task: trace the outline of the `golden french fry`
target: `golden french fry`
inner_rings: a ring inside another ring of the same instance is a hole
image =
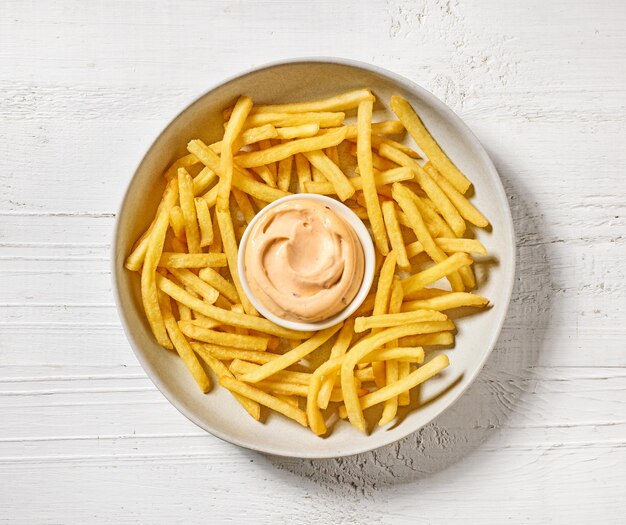
[[[239,298],[247,314],[256,314],[256,311],[246,296],[240,281],[238,266],[238,244],[235,235],[232,220],[228,209],[222,209],[218,207],[216,211],[224,249],[226,255],[231,276]]]
[[[224,259],[226,256],[222,252],[223,246],[221,236],[219,229],[219,225],[217,219],[217,214],[213,212],[212,221],[212,227],[214,235],[214,239],[212,244],[210,245],[209,250],[210,253],[220,254],[224,255]],[[225,265],[227,267],[227,261]]]
[[[243,350],[264,351],[267,349],[268,341],[267,337],[236,334],[221,332],[204,328],[187,321],[182,321],[178,323],[181,331],[188,337],[196,340],[221,346],[243,349]]]
[[[303,153],[311,165],[318,169],[333,186],[339,198],[343,201],[349,198],[355,193],[355,189],[350,181],[335,163],[321,151],[312,151]]]
[[[209,355],[220,360],[231,360],[238,359],[254,363],[263,364],[267,363],[279,357],[279,355],[264,351],[254,351],[222,347],[217,345],[207,344],[191,341],[191,345],[195,352],[204,357],[204,355]]]
[[[468,239],[446,238],[442,237],[435,239],[436,244],[446,253],[462,252],[486,255],[487,251],[481,242],[475,239]]]
[[[427,215],[428,212],[421,207],[417,200],[413,199],[419,211],[422,215],[424,222],[428,231],[433,238],[436,238],[440,233],[440,229],[436,219],[432,220]],[[404,212],[401,209],[397,211],[398,220],[401,225],[409,229],[412,229],[412,223]],[[433,212],[443,224],[445,224],[442,218]],[[422,247],[421,251],[424,251],[421,243],[418,245]],[[408,252],[409,246],[407,246],[407,254]],[[413,256],[409,255],[409,258]]]
[[[326,148],[323,152],[330,158],[332,162],[338,166],[339,166],[340,162],[338,147],[339,146],[332,146],[334,147]]]
[[[379,315],[383,314],[387,311],[391,292],[397,259],[397,255],[395,251],[391,251],[384,261],[383,265],[380,272],[373,310],[373,315]]]
[[[273,395],[281,396],[285,395],[301,397],[305,397],[309,387],[306,385],[291,383],[275,380],[266,380],[257,383],[253,386],[257,387],[263,391],[271,393]],[[242,375],[235,373],[236,378],[241,381]]]
[[[181,320],[190,320],[192,324],[203,328],[212,329],[223,325],[219,322],[204,316],[198,315],[200,314],[195,313],[195,319],[183,319],[181,315]],[[177,303],[179,307],[183,307],[189,310],[190,309],[181,303]]]
[[[473,239],[464,239],[439,237],[433,240],[443,251],[447,253],[464,252],[484,255],[488,253],[480,241]],[[408,258],[411,258],[424,251],[424,246],[418,241],[416,241],[406,246]]]
[[[375,243],[378,250],[382,255],[387,255],[389,251],[387,237],[379,201],[377,194],[373,171],[371,144],[371,123],[373,104],[372,98],[359,103],[358,110],[358,127],[357,150],[358,165],[360,170],[363,181],[363,193],[370,222],[374,236]]]
[[[163,316],[164,322],[167,332],[173,343],[174,347],[201,390],[204,394],[210,390],[210,380],[198,360],[189,343],[178,327],[178,323],[174,318],[171,311],[171,305],[170,298],[166,295],[160,292],[159,297],[160,306]]]
[[[299,402],[297,397],[296,396],[286,395],[274,394],[275,396],[276,397],[282,401],[287,403],[294,407],[299,408]]]
[[[386,313],[388,310],[395,271],[397,259],[397,252],[391,251],[384,261],[380,271],[374,306],[373,311],[373,315],[380,315]],[[382,362],[374,362],[373,367],[376,384],[377,387],[384,386],[386,373],[385,369],[386,365]]]
[[[226,256],[222,253],[189,253],[163,252],[159,261],[159,266],[163,266],[166,268],[205,268],[208,266],[223,268],[226,264]]]
[[[402,282],[405,297],[412,297],[413,292],[420,290],[442,278],[448,276],[463,266],[470,265],[473,261],[469,255],[463,252],[458,252],[425,270],[409,277]]]
[[[373,311],[373,315],[380,315],[386,313],[388,310],[395,271],[397,259],[397,255],[395,251],[391,251],[387,257],[385,258],[380,271]],[[373,369],[377,388],[378,387],[384,386],[386,373],[385,369],[386,365],[382,362],[373,362]],[[375,329],[372,333],[376,333]]]
[[[185,223],[185,234],[188,247],[190,253],[201,253],[200,240],[200,235],[195,206],[193,190],[193,180],[185,168],[179,168],[178,177],[179,193],[180,205]]]
[[[284,191],[288,191],[291,181],[291,175],[294,157],[292,156],[286,158],[279,161],[278,165],[277,184],[278,188]]]
[[[391,121],[384,121],[371,124],[372,141],[373,140],[380,135],[396,135],[405,132],[404,127],[401,122],[397,120]],[[358,137],[358,125],[348,125],[343,127],[345,127],[347,131],[346,136],[346,140],[353,141]],[[337,128],[327,128],[329,129],[320,130],[320,134],[327,133]],[[373,141],[371,145],[375,145]]]
[[[409,259],[414,257],[423,252],[424,252],[424,248],[421,242],[420,241],[416,241],[407,245],[406,244],[406,249],[407,255]],[[436,243],[436,238],[435,241]]]
[[[345,130],[340,128],[338,131],[314,137],[298,139],[288,142],[260,151],[241,154],[236,157],[237,164],[244,168],[265,165],[271,162],[276,162],[295,154],[313,151],[337,145],[344,140],[345,134]]]
[[[411,223],[411,227],[427,253],[436,263],[440,263],[446,260],[447,256],[435,243],[428,230],[411,194],[413,193],[400,183],[394,183],[392,191],[394,199],[398,203],[409,219]],[[454,272],[446,275],[453,289],[457,291],[463,291],[464,288],[460,276]],[[405,287],[405,295],[407,290]]]
[[[223,363],[208,353],[198,353],[203,361],[208,365],[218,378],[225,377],[233,377],[233,375]],[[250,415],[256,420],[260,420],[260,405],[256,402],[236,393],[232,393],[235,398]]]
[[[241,211],[245,221],[249,224],[256,214],[248,197],[243,191],[233,188],[232,193],[238,206],[240,211]]]
[[[303,154],[299,153],[294,156],[295,160],[296,167],[296,171],[298,182],[298,188],[301,193],[307,191],[305,187],[307,182],[311,181],[311,171],[309,162]]]
[[[483,307],[487,306],[489,302],[487,298],[465,292],[454,292],[452,293],[427,299],[410,301],[403,304],[402,309],[403,312],[417,311],[422,309],[439,311],[466,306]]]
[[[169,270],[176,278],[182,284],[192,290],[210,304],[213,304],[217,300],[219,293],[216,289],[198,277],[198,276],[188,269],[169,268]]]
[[[271,124],[266,124],[261,126],[247,129],[241,133],[234,143],[232,148],[233,152],[239,151],[242,147],[265,140],[279,137],[275,127]],[[215,152],[219,154],[221,153],[221,149],[223,145],[223,141],[219,141],[209,145],[209,147]]]
[[[190,294],[165,277],[157,273],[156,276],[157,286],[169,296],[182,303],[201,314],[227,325],[252,329],[264,333],[275,335],[289,339],[301,339],[306,335],[305,333],[280,327],[265,319],[247,314],[239,314],[235,312],[225,310],[194,297]]]
[[[260,199],[266,202],[271,202],[288,195],[288,193],[259,182],[254,179],[251,175],[235,165],[232,181],[233,186],[256,198]],[[215,171],[220,175],[220,157],[200,140],[193,140],[188,143],[188,150],[198,157],[204,165]],[[215,204],[217,196],[217,186],[204,196],[210,208]]]
[[[182,210],[179,206],[173,206],[170,210],[169,223],[173,231],[175,236],[180,240],[184,240],[186,235],[185,230],[185,221]]]
[[[396,213],[395,204],[391,201],[385,201],[381,205],[383,217],[389,239],[392,249],[397,255],[397,263],[400,268],[406,271],[410,269],[410,265],[407,254],[404,241]]]
[[[342,111],[356,108],[361,101],[373,97],[369,89],[361,89],[344,93],[325,99],[314,101],[272,105],[260,105],[255,107],[252,112],[253,114],[270,113],[299,113],[329,111]]]
[[[189,168],[194,166],[200,163],[199,159],[198,159],[192,154],[188,154],[174,161],[167,169],[164,173],[164,177],[168,181],[176,176],[179,168]]]
[[[403,295],[402,286],[398,277],[394,277],[388,309],[389,314],[396,314],[400,312],[403,300]],[[393,397],[385,401],[382,417],[379,421],[379,426],[382,426],[392,420],[396,415],[399,402],[399,397]],[[398,361],[393,359],[385,362],[385,386],[398,380],[399,376],[399,370],[400,366]],[[387,348],[398,347],[398,340],[393,340],[386,344]],[[373,366],[371,371],[374,372]]]
[[[260,166],[252,167],[251,170],[257,175],[269,186],[273,188],[277,188],[277,178],[275,173],[270,169],[269,165]]]
[[[382,415],[378,423],[379,426],[383,426],[393,420],[397,412],[398,402],[398,396],[403,392],[398,392],[397,395],[391,396],[385,400],[385,404]],[[386,361],[385,371],[386,371],[386,381],[384,389],[397,382],[399,377],[399,364],[397,360]]]
[[[212,225],[212,221],[207,202],[201,198],[195,198],[194,200],[200,232],[200,248],[211,245],[214,237]]]
[[[239,139],[235,142],[237,146],[241,142],[241,146],[247,145],[262,141],[279,137],[277,129],[271,124],[267,124],[262,126],[254,128],[250,128],[242,132]]]
[[[213,208],[216,205],[218,192],[219,188],[219,184],[217,184],[207,192],[200,197],[205,200],[209,209]]]
[[[141,268],[147,251],[150,235],[154,227],[157,218],[162,210],[166,210],[169,218],[170,209],[175,205],[178,200],[178,184],[177,180],[172,179],[167,184],[162,198],[160,202],[155,215],[155,219],[149,228],[139,239],[131,253],[127,258],[125,262],[125,266],[128,270],[137,271]]]
[[[398,168],[399,166],[389,160],[382,157],[372,150],[372,164],[373,168],[382,171],[387,171],[391,169]],[[354,143],[350,143],[347,148],[347,152],[351,155],[358,158],[358,145]],[[356,173],[360,174],[360,169],[358,166],[354,169]]]
[[[275,380],[266,380],[255,384],[254,386],[259,388],[264,391],[269,392],[273,395],[277,396],[286,396],[307,397],[308,391],[308,385],[294,383]],[[343,400],[341,389],[336,388],[332,391],[331,400],[335,402]],[[368,390],[358,389],[359,396],[367,394]],[[241,380],[241,376],[235,373],[237,379]]]
[[[161,255],[166,234],[169,222],[169,209],[162,209],[155,222],[154,227],[149,237],[147,250],[146,251],[141,274],[141,290],[142,300],[147,319],[157,342],[166,348],[171,349],[172,345],[168,336],[159,304],[158,290],[156,282],[157,274],[156,269]]]
[[[414,140],[432,163],[451,184],[461,193],[465,193],[471,184],[467,178],[452,162],[426,128],[420,118],[406,100],[399,96],[391,96],[391,108],[398,117]]]
[[[211,169],[205,166],[200,172],[193,180],[193,192],[196,196],[200,194],[205,192],[209,187],[217,178],[217,174]]]
[[[247,117],[253,105],[252,100],[248,97],[241,97],[237,100],[230,119],[227,124],[222,142],[220,161],[220,171],[217,173],[220,177],[217,203],[218,209],[224,210],[228,210],[229,204],[229,198],[233,177],[234,168],[233,161],[233,144],[241,132]]]
[[[308,373],[291,371],[285,370],[281,370],[269,378],[270,380],[301,385],[308,385],[312,374]],[[260,368],[260,366],[256,364],[247,362],[242,360],[236,359],[231,363],[230,368],[233,372],[242,375]]]
[[[342,322],[336,325],[320,331],[293,349],[287,352],[280,357],[264,365],[257,370],[244,375],[242,379],[248,382],[254,383],[267,378],[279,371],[284,369],[296,363],[318,348],[335,334],[341,328]]]
[[[460,192],[444,177],[439,172],[429,160],[424,166],[425,171],[431,175],[431,176],[443,191],[465,219],[478,227],[484,228],[488,226],[489,222],[479,210],[471,204],[471,202]]]
[[[375,350],[364,357],[359,362],[359,364],[365,364],[370,362],[395,360],[399,362],[416,363],[422,363],[424,359],[424,350],[420,347],[414,347],[405,346],[401,347],[388,348]],[[431,326],[431,322],[428,327],[425,323],[418,323],[421,327],[416,329],[421,331],[425,330],[438,329],[438,327]],[[401,338],[409,340],[409,336]],[[393,340],[386,344],[388,344],[397,340]],[[414,335],[410,337],[418,337]]]
[[[402,345],[411,346],[425,346],[448,345],[452,345],[454,342],[454,336],[451,332],[446,331],[440,332],[428,334],[423,334],[406,337],[400,341]]]
[[[378,150],[380,150],[381,145],[385,144],[394,148],[402,152],[408,156],[413,159],[420,159],[421,157],[418,153],[409,147],[401,143],[386,137],[382,137],[374,134],[374,125],[372,125],[372,146]]]
[[[285,127],[293,127],[311,123],[317,123],[320,128],[325,128],[341,126],[345,118],[345,113],[341,112],[307,112],[294,114],[282,113],[272,113],[256,114],[249,116],[244,125],[244,128],[259,126],[269,123],[273,124],[276,128]]]
[[[398,395],[402,392],[407,391],[422,383],[428,379],[439,373],[449,365],[449,359],[444,353],[435,357],[431,360],[411,373],[405,378],[360,398],[359,403],[361,411],[375,405],[385,401],[390,398]]]
[[[374,179],[378,191],[381,186],[395,182],[399,182],[411,179],[412,175],[410,169],[401,167],[381,172],[375,170]],[[331,182],[321,182],[309,181],[304,183],[307,192],[328,195],[336,193],[336,189]],[[363,190],[363,181],[362,177],[358,176],[347,179],[355,190]]]
[[[230,390],[255,401],[292,419],[304,426],[307,426],[307,420],[305,412],[257,388],[251,386],[241,381],[228,377],[222,377],[219,381],[221,385]]]
[[[382,328],[386,328],[394,326],[399,326],[406,323],[411,323],[431,321],[443,321],[447,319],[447,316],[437,311],[431,310],[420,310],[416,309],[406,311],[402,313],[375,315],[368,317],[357,317],[355,321],[355,332],[359,333],[369,329]]]
[[[289,139],[309,137],[316,135],[320,131],[320,126],[319,122],[309,122],[311,123],[302,124],[297,126],[285,127],[276,128],[277,134],[277,138],[284,139]]]
[[[309,425],[312,431],[317,435],[321,435],[325,434],[327,429],[320,409],[318,405],[318,398],[323,380],[328,379],[335,376],[340,367],[345,355],[342,355],[328,360],[316,369],[311,378],[308,389],[307,398],[307,404],[306,411]]]
[[[374,382],[374,374],[373,369],[370,365],[368,367],[361,369],[355,371],[355,378],[362,382],[362,383],[367,382]],[[389,368],[389,361],[387,364],[387,371]],[[325,407],[320,407],[323,408]]]
[[[219,295],[218,299],[215,301],[214,305],[218,307],[219,308],[226,310],[231,310],[233,305],[233,303],[232,303],[222,295]],[[223,323],[220,324],[223,326],[228,326]],[[198,313],[197,311],[196,314]],[[198,314],[201,315],[203,314]]]
[[[206,268],[202,268],[198,274],[198,277],[213,287],[227,299],[234,303],[238,303],[238,295],[234,285],[223,277],[216,271],[208,267]]]
[[[190,309],[184,305],[180,303],[176,302],[177,307],[180,319],[180,320],[184,320],[191,321],[192,319],[192,314]]]
[[[351,343],[354,331],[354,319],[347,319],[340,331],[331,349],[330,355],[330,359],[344,355]],[[328,406],[335,383],[336,379],[336,374],[333,374],[325,378],[324,383],[320,389],[317,401],[319,408],[326,409]]]
[[[456,208],[450,201],[447,196],[427,172],[413,159],[401,151],[387,144],[381,144],[379,151],[380,155],[402,166],[411,168],[415,176],[416,181],[432,201],[436,207],[455,234],[457,236],[461,236],[465,232],[466,226],[465,221]]]

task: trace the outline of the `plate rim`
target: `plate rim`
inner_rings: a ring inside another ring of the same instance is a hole
[[[116,309],[126,337],[137,359],[148,377],[166,399],[186,418],[210,434],[226,442],[261,453],[283,457],[309,459],[327,459],[353,456],[378,449],[401,440],[423,428],[452,407],[474,383],[496,346],[509,310],[516,274],[516,239],[511,211],[501,178],[489,155],[474,133],[458,114],[430,91],[409,79],[385,68],[357,60],[338,57],[311,56],[277,60],[244,70],[212,85],[185,105],[165,126],[156,136],[140,159],[127,183],[116,213],[111,246],[111,280]],[[247,441],[223,432],[215,428],[208,428],[194,413],[179,402],[176,395],[165,385],[144,356],[130,326],[120,292],[119,273],[126,270],[123,264],[117,265],[118,254],[117,250],[121,213],[129,197],[129,192],[137,173],[161,136],[195,104],[217,89],[251,74],[280,66],[315,63],[342,65],[364,70],[387,78],[416,93],[437,110],[445,114],[460,126],[474,151],[489,170],[494,181],[498,200],[503,206],[506,225],[502,224],[505,238],[509,238],[512,248],[512,255],[507,263],[511,273],[506,286],[501,314],[496,320],[497,328],[493,331],[487,349],[466,383],[447,403],[439,413],[415,428],[411,427],[401,435],[388,438],[374,444],[360,446],[348,451],[328,450],[309,453],[305,450],[286,452],[277,447],[258,446],[252,441]]]

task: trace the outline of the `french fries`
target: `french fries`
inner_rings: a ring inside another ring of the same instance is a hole
[[[488,308],[490,299],[467,291],[475,287],[472,255],[487,255],[486,247],[478,239],[464,238],[468,223],[481,229],[489,226],[488,220],[466,197],[471,182],[445,153],[405,98],[391,97],[391,108],[399,119],[373,123],[375,97],[365,88],[314,101],[256,106],[250,97],[242,96],[224,112],[224,138],[209,145],[194,137],[187,144],[188,154],[170,163],[163,173],[167,184],[152,221],[130,251],[124,267],[140,273],[141,298],[146,317],[158,344],[177,353],[204,394],[211,389],[210,371],[253,419],[260,421],[262,406],[286,416],[320,436],[328,433],[326,411],[333,407],[357,429],[367,432],[366,409],[384,403],[378,427],[395,420],[400,406],[408,406],[412,389],[444,371],[450,359],[440,351],[455,344],[455,324],[445,313],[459,307]],[[238,242],[246,227],[267,204],[288,195],[292,191],[334,196],[350,207],[372,232],[377,254],[377,285],[348,320],[314,333],[283,328],[258,315],[244,292],[238,271]],[[405,131],[418,145],[421,152],[400,140]],[[344,123],[347,110],[356,113],[356,124]],[[425,364],[425,350],[440,348]],[[306,397],[306,412],[298,405]],[[440,284],[446,278],[451,290]]]
[[[431,162],[439,171],[457,190],[464,194],[472,183],[465,176],[451,161],[428,131],[417,114],[406,100],[398,96],[392,96],[390,106],[398,118],[403,124],[409,133]]]
[[[394,326],[399,326],[408,323],[412,323],[430,321],[445,321],[448,317],[434,310],[420,309],[410,310],[402,313],[374,315],[370,317],[358,317],[355,321],[355,332],[359,333],[369,329],[382,328],[386,328]]]
[[[180,206],[184,222],[185,237],[190,253],[201,253],[199,226],[197,220],[197,216],[193,190],[193,180],[185,168],[179,168],[178,177]]]
[[[158,292],[156,281],[157,274],[156,272],[158,263],[161,255],[169,221],[169,210],[163,209],[159,214],[155,222],[154,227],[148,238],[147,248],[141,274],[141,292],[143,304],[147,319],[158,343],[166,348],[171,349],[172,345],[168,336],[159,304]]]
[[[237,348],[245,350],[262,351],[266,351],[268,344],[268,340],[266,337],[236,334],[207,329],[196,325],[188,321],[180,321],[179,326],[182,332],[191,339],[204,342],[232,348]]]
[[[337,145],[345,139],[346,130],[340,128],[336,131],[315,137],[303,138],[284,143],[264,150],[242,154],[236,157],[237,163],[241,168],[247,168],[264,165],[282,160],[297,153],[302,153],[320,150],[326,148]]]
[[[394,168],[384,172],[374,171],[374,177],[375,185],[378,187],[396,182],[399,182],[411,179],[412,175],[409,169],[405,168]],[[332,182],[304,181],[304,187],[307,193],[313,193],[325,195],[338,194],[336,189]],[[354,190],[363,190],[363,179],[359,175],[346,180],[353,186]]]
[[[338,324],[317,333],[298,346],[274,360],[264,365],[258,369],[245,375],[242,379],[248,382],[254,383],[267,378],[281,370],[296,363],[318,348],[329,339],[340,329],[342,325]]]
[[[260,105],[253,109],[252,114],[267,113],[299,113],[328,111],[345,111],[357,107],[362,100],[373,98],[370,89],[359,89],[321,100],[306,102],[275,105]]]
[[[404,270],[409,270],[410,268],[406,247],[402,234],[398,220],[395,206],[392,201],[384,201],[382,204],[382,209],[383,217],[392,249],[395,253],[397,258],[397,263],[400,268]]]
[[[332,185],[336,193],[343,202],[351,197],[356,191],[354,186],[335,163],[321,151],[312,151],[303,153],[312,166],[318,169]],[[316,184],[325,184],[319,182]]]
[[[164,294],[160,294],[160,306],[167,332],[173,343],[174,347],[180,356],[183,362],[188,369],[203,393],[208,392],[211,385],[210,380],[199,362],[188,341],[179,329],[176,321],[171,312],[171,307],[170,298]]]
[[[360,170],[363,181],[363,194],[367,210],[374,236],[376,246],[381,255],[386,256],[389,251],[385,229],[379,200],[377,195],[374,177],[372,160],[371,139],[371,125],[373,105],[373,99],[367,99],[359,103],[358,110],[358,127],[357,148],[358,166]]]

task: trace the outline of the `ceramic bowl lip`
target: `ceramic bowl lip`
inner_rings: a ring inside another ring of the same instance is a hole
[[[374,245],[367,229],[359,217],[348,207],[335,199],[322,195],[302,193],[298,193],[275,200],[258,212],[246,228],[239,245],[238,262],[238,268],[241,284],[247,297],[256,309],[266,318],[278,325],[290,329],[309,332],[321,330],[340,323],[354,313],[362,304],[370,290],[374,279],[375,259]],[[286,320],[272,313],[254,294],[249,284],[245,270],[245,253],[250,234],[257,222],[270,210],[292,200],[306,200],[320,202],[330,206],[333,211],[349,224],[357,235],[364,254],[364,272],[360,288],[355,296],[345,309],[330,318],[317,322],[303,322]]]
[[[127,309],[121,296],[120,283],[120,273],[126,271],[123,261],[118,265],[118,247],[121,219],[121,213],[125,208],[134,179],[159,139],[173,125],[195,104],[217,89],[251,74],[281,66],[316,64],[326,64],[350,67],[379,75],[415,93],[432,107],[456,121],[475,153],[490,173],[495,185],[495,198],[504,212],[504,219],[500,226],[511,245],[515,248],[515,234],[508,200],[496,169],[484,148],[470,128],[445,104],[429,91],[400,75],[381,67],[356,60],[336,57],[313,56],[275,61],[243,71],[216,84],[186,105],[156,136],[137,165],[127,184],[117,213],[113,232],[111,270],[113,294],[118,314],[126,336],[137,359],[151,380],[171,404],[187,418],[201,428],[224,441],[255,451],[277,456],[313,459],[325,459],[351,456],[380,448],[395,442],[419,430],[449,409],[467,390],[481,371],[494,348],[503,326],[511,299],[515,277],[515,249],[512,255],[500,261],[508,270],[508,274],[501,284],[504,291],[500,315],[494,322],[490,338],[485,342],[487,349],[469,376],[467,383],[448,399],[439,412],[426,421],[415,425],[408,425],[405,420],[405,432],[399,435],[387,435],[380,433],[377,439],[362,445],[339,449],[330,447],[324,450],[288,449],[278,446],[260,446],[252,439],[244,439],[208,425],[198,417],[194,410],[189,409],[179,400],[176,392],[163,382],[158,372],[145,357],[140,344],[130,326]]]

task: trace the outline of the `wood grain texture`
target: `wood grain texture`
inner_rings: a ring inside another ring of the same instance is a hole
[[[622,523],[626,508],[626,269],[626,149],[623,145],[626,128],[626,4],[620,1],[590,2],[409,1],[363,2],[204,1],[62,2],[0,2],[0,381],[0,522],[15,523],[354,523],[416,524],[445,523]],[[431,90],[462,116],[491,154],[510,198],[518,242],[518,274],[511,308],[498,345],[476,383],[455,406],[427,427],[396,444],[371,453],[338,460],[311,461],[268,457],[234,447],[202,432],[171,407],[141,371],[125,339],[112,300],[109,263],[112,223],[127,181],[152,139],[182,107],[209,87],[245,69],[282,58],[325,55],[354,58],[392,69]]]

